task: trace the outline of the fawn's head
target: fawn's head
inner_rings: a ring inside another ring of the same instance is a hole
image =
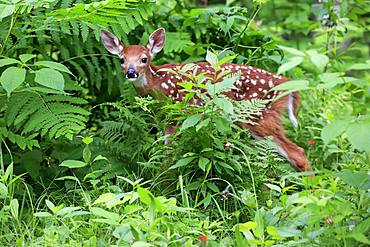
[[[143,77],[150,69],[150,61],[152,56],[157,53],[161,51],[164,45],[165,39],[165,31],[163,28],[159,28],[150,35],[148,43],[144,46],[137,45],[125,46],[116,36],[111,33],[107,31],[101,31],[101,38],[106,49],[112,54],[118,55],[120,58],[121,66],[125,74],[126,79],[133,81],[136,81]]]

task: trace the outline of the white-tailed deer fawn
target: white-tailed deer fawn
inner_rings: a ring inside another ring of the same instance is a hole
[[[182,64],[166,64],[161,66],[151,65],[151,57],[162,50],[165,40],[165,31],[162,27],[152,33],[146,46],[135,45],[125,46],[116,36],[109,32],[105,31],[101,31],[101,37],[105,47],[111,53],[119,56],[121,61],[121,65],[127,79],[131,81],[139,94],[143,96],[149,94],[156,95],[160,92],[176,101],[182,101],[186,93],[180,89],[184,89],[176,83],[187,79],[177,75],[175,75],[163,69],[174,69]],[[276,144],[279,151],[298,171],[312,171],[303,149],[288,139],[285,135],[281,120],[281,116],[284,109],[288,108],[289,117],[294,125],[298,125],[295,113],[299,103],[299,94],[295,92],[276,100],[271,101],[263,111],[261,116],[254,125],[240,123],[240,125],[248,129],[255,137],[259,138],[271,136]],[[235,88],[224,93],[232,100],[273,99],[279,92],[269,90],[277,85],[287,82],[288,78],[276,75],[266,71],[246,65],[232,64],[222,64],[222,71],[237,72],[241,74],[240,78],[234,84]],[[194,67],[195,73],[205,73],[211,74],[216,72],[208,62],[199,62]],[[190,104],[203,105],[200,100],[194,98],[189,101]]]

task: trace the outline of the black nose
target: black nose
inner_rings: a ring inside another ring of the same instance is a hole
[[[128,68],[127,72],[126,73],[126,77],[127,79],[131,79],[138,78],[138,74],[136,70],[132,68]]]

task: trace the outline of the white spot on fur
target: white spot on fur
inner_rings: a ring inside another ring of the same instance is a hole
[[[257,81],[252,79],[251,82],[254,86],[255,85],[257,84]]]
[[[162,83],[161,86],[163,88],[167,90],[168,89],[169,89],[168,85],[166,83]]]
[[[261,79],[260,82],[261,84],[265,84],[265,80],[263,79]]]
[[[252,94],[253,97],[257,97],[258,95],[256,92]]]

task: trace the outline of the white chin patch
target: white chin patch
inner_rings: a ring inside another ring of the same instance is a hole
[[[127,78],[126,76],[126,80],[133,82],[133,81],[137,81],[138,79],[138,77],[134,78]]]

